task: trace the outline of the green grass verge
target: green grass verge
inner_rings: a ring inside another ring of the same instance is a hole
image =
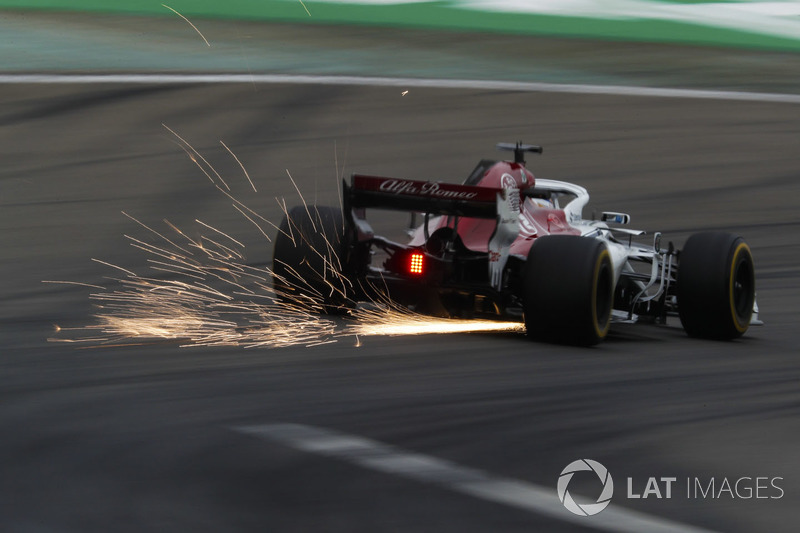
[[[664,42],[697,45],[792,51],[800,51],[800,35],[798,40],[735,30],[672,21],[631,19],[620,20],[506,13],[492,13],[453,8],[448,2],[430,2],[388,5],[365,5],[322,3],[296,0],[167,0],[163,2],[155,0],[0,0],[0,9],[41,9],[61,11],[86,11],[166,16],[177,16],[161,4],[166,4],[186,17],[275,21],[299,23],[346,24],[488,32],[648,42]],[[520,53],[536,53],[532,51],[514,51]]]

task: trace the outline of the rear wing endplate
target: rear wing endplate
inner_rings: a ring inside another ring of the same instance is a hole
[[[349,185],[343,181],[344,200],[346,209],[379,208],[406,211],[414,211],[440,215],[450,215],[480,218],[497,218],[497,195],[504,197],[505,193],[502,189],[453,184],[437,182],[410,180],[354,174]]]

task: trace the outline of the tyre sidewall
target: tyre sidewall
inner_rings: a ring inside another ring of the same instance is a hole
[[[613,269],[609,251],[603,242],[596,239],[573,236],[545,236],[539,238],[530,249],[524,272],[523,304],[528,335],[535,339],[561,343],[584,345],[596,344],[606,336],[609,330],[613,295]]]
[[[732,339],[740,336],[748,329],[751,318],[755,292],[754,266],[751,251],[743,239],[737,235],[721,232],[705,232],[692,235],[687,241],[680,255],[676,290],[679,314],[683,327],[690,336],[717,339]]]

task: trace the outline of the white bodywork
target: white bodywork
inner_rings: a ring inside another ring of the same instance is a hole
[[[561,209],[565,212],[569,225],[580,231],[582,236],[589,238],[594,237],[604,242],[611,256],[614,274],[614,283],[615,287],[623,273],[636,273],[632,261],[650,265],[649,273],[645,273],[645,278],[634,281],[640,290],[635,302],[641,303],[656,299],[666,290],[674,272],[673,255],[657,249],[656,244],[660,239],[660,234],[656,234],[653,246],[647,246],[632,242],[634,237],[644,235],[644,231],[611,226],[603,221],[584,219],[582,212],[590,198],[588,191],[583,187],[567,182],[537,178],[535,188],[537,192],[548,192],[554,195],[553,207]],[[634,321],[638,318],[633,314],[614,312],[614,320]],[[559,205],[558,194],[568,195],[572,199],[565,205]],[[625,220],[629,220],[626,214]]]
[[[657,254],[655,250],[630,243],[625,245],[612,238],[612,233],[620,233],[630,236],[644,235],[645,231],[629,230],[625,228],[612,228],[605,222],[593,220],[584,220],[582,214],[583,208],[587,205],[590,199],[588,191],[583,187],[570,183],[561,181],[544,179],[536,179],[536,191],[546,191],[557,194],[565,194],[575,197],[564,206],[559,205],[558,198],[553,202],[555,207],[563,210],[570,225],[580,231],[582,236],[587,237],[594,236],[605,242],[611,255],[614,268],[615,284],[624,269],[629,257],[633,254],[637,258],[654,258]]]
[[[555,195],[554,207],[563,209],[571,226],[580,231],[582,236],[589,238],[594,237],[604,242],[612,258],[615,288],[622,274],[636,275],[634,282],[640,291],[633,302],[639,304],[655,300],[663,295],[676,275],[675,255],[672,250],[660,250],[661,233],[654,234],[653,245],[649,246],[633,242],[633,238],[644,235],[645,231],[612,226],[603,221],[584,219],[582,213],[590,198],[587,190],[579,185],[556,180],[536,179],[535,191],[546,191]],[[637,315],[614,310],[612,318],[616,321],[637,321]],[[753,315],[750,324],[755,325],[764,324],[758,319],[758,303],[754,301]],[[574,197],[563,207],[558,202],[558,194],[564,194]],[[634,263],[649,266],[649,271],[635,270]],[[626,223],[631,218],[627,215],[614,213],[622,216]]]

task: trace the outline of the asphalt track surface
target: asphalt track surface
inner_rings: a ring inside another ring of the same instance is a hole
[[[609,468],[617,486],[611,507],[718,531],[797,531],[799,484],[800,399],[797,330],[800,295],[797,129],[800,106],[790,104],[473,90],[388,88],[245,84],[228,85],[6,85],[0,87],[0,261],[2,359],[0,417],[0,529],[7,531],[591,531],[592,517],[578,523],[452,491],[447,486],[363,468],[357,461],[319,455],[236,430],[244,426],[300,424],[361,437],[554,491],[561,469],[578,458],[596,459]],[[84,349],[52,341],[54,326],[79,327],[93,321],[88,287],[44,283],[47,279],[106,285],[116,273],[93,258],[144,271],[147,259],[122,236],[148,234],[120,212],[163,230],[163,217],[184,228],[199,217],[245,242],[251,264],[268,264],[271,247],[192,163],[162,124],[176,131],[202,153],[230,183],[236,196],[270,220],[281,218],[276,196],[297,200],[287,169],[309,201],[336,202],[337,175],[357,172],[460,181],[480,158],[495,156],[494,142],[522,140],[545,145],[545,154],[529,161],[537,176],[577,182],[590,190],[594,209],[630,212],[633,227],[661,231],[679,246],[694,230],[719,229],[741,233],[749,242],[757,263],[758,299],[765,324],[734,343],[687,339],[678,323],[614,327],[604,344],[590,350],[534,343],[517,334],[475,334],[365,338],[359,348],[344,340],[327,346],[253,350],[225,347],[180,348],[177,342]],[[686,498],[685,478],[734,482],[741,477],[775,477],[784,494],[770,488],[759,498]],[[626,478],[641,495],[649,476],[679,478],[673,498],[626,499]],[[259,191],[253,192],[220,139],[241,159]]]

